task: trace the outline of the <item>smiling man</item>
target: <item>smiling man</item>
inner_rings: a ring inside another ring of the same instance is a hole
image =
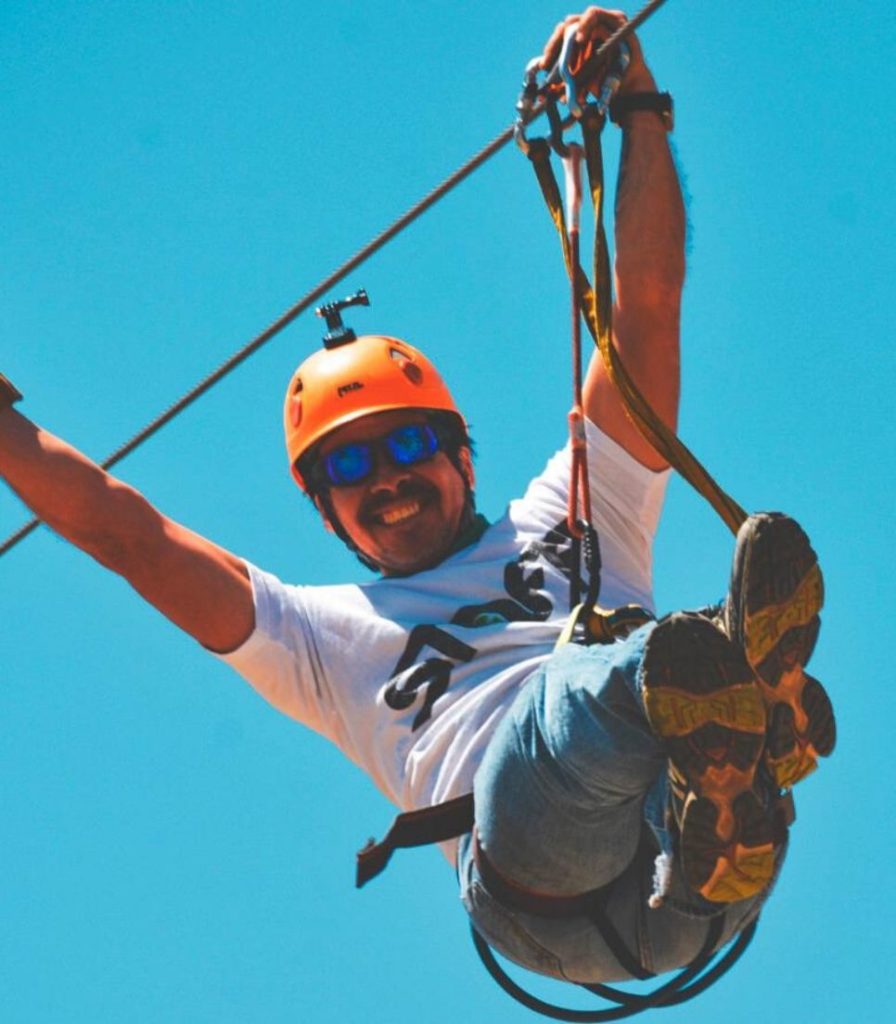
[[[300,487],[313,497],[326,525],[357,551],[366,564],[385,575],[404,575],[437,565],[474,526],[473,471],[470,443],[465,422],[434,366],[423,355],[399,339],[379,336],[358,337],[341,323],[340,310],[358,298],[325,307],[331,326],[339,325],[324,337],[325,348],[300,365],[289,384],[284,412],[286,443],[293,474]]]
[[[356,336],[342,325],[295,372],[286,391],[284,422],[290,471],[329,527],[378,575],[359,586],[290,586],[166,517],[140,494],[13,409],[21,395],[0,377],[0,474],[49,526],[129,581],[145,599],[242,674],[275,707],[334,741],[405,812],[475,793],[475,827],[445,848],[459,872],[462,899],[478,930],[508,956],[540,973],[587,983],[664,971],[691,961],[706,940],[708,920],[720,945],[755,917],[783,858],[788,832],[780,798],[834,747],[834,718],[823,688],[803,671],[816,640],[822,596],[821,574],[808,539],[793,521],[776,513],[751,517],[739,534],[727,600],[718,609],[651,621],[651,548],[667,479],[667,466],[632,425],[599,359],[590,366],[584,393],[592,510],[600,547],[600,601],[605,608],[639,604],[644,624],[616,643],[556,646],[563,631],[576,553],[567,525],[570,449],[558,452],[500,519],[490,524],[475,510],[472,450],[465,419],[434,365],[414,345],[383,335]],[[660,95],[635,39],[613,114],[624,133],[617,194],[615,343],[634,379],[665,423],[674,428],[678,408],[679,310],[684,273],[684,213]],[[605,40],[624,18],[620,13],[593,8],[558,25],[545,46],[545,67],[554,61],[565,29],[573,25],[581,42]],[[596,893],[606,912],[595,920]]]

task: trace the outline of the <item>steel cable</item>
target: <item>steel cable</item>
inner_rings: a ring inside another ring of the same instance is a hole
[[[318,299],[364,262],[505,146],[513,137],[515,125],[510,125],[499,135],[323,280],[255,337],[99,464],[104,469],[109,469],[122,460],[278,334]],[[595,52],[583,68],[577,80],[587,82],[615,46],[643,24],[666,0],[652,0],[634,16],[609,37]],[[0,544],[0,558],[37,528],[41,521],[36,516]],[[544,103],[534,108],[526,120],[530,123],[544,112]]]

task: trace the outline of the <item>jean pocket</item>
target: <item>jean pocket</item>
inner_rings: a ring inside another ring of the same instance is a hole
[[[514,914],[493,898],[477,878],[473,878],[462,894],[462,901],[476,931],[501,954],[520,966],[548,977],[566,981],[560,959],[537,941]]]

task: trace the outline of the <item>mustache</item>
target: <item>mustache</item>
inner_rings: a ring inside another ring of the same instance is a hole
[[[396,500],[418,500],[422,503],[429,499],[437,499],[439,495],[438,489],[427,481],[418,481],[402,480],[395,489],[388,494],[380,494],[371,496],[362,506],[360,510],[360,518],[376,518],[384,509],[394,504]]]

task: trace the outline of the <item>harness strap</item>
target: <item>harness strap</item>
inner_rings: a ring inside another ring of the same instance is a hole
[[[473,794],[469,793],[454,799],[415,811],[398,814],[383,840],[378,843],[372,838],[357,855],[356,878],[356,887],[360,888],[385,869],[395,848],[409,848],[446,841],[471,832],[474,824]]]
[[[569,424],[572,462],[568,503],[567,524],[572,541],[572,559],[574,570],[570,579],[570,608],[582,601],[582,586],[580,565],[583,546],[588,577],[585,600],[589,605],[597,601],[600,578],[600,558],[598,537],[591,523],[590,490],[588,477],[584,414],[582,409],[581,360],[578,340],[580,315],[595,316],[594,297],[591,286],[578,258],[578,231],[568,232],[559,186],[551,166],[551,148],[547,139],[537,138],[529,142],[526,154],[531,162],[546,204],[560,239],[564,260],[571,283],[572,297],[573,407],[569,415]],[[576,168],[570,175],[570,181],[577,183],[578,173]],[[580,503],[584,514],[580,520],[577,514]]]
[[[620,934],[609,918],[606,909],[610,894],[611,886],[604,886],[584,893],[568,896],[540,893],[521,886],[499,872],[488,858],[479,841],[478,832],[473,830],[473,854],[476,867],[487,890],[504,906],[532,915],[555,919],[584,916],[591,920],[620,965],[631,977],[646,980],[656,976],[643,967],[636,955],[631,952]]]
[[[627,371],[612,341],[608,322],[606,330],[599,330],[596,322],[592,333],[597,342],[609,376],[621,394],[628,414],[642,434],[654,447],[712,506],[735,535],[748,514],[733,498],[724,491],[700,462],[671,429],[660,420]],[[595,245],[595,278],[599,292],[605,288],[609,297],[610,291],[609,257],[600,208],[604,192],[602,151],[600,137],[604,118],[594,107],[589,107],[583,116],[582,127],[588,174],[594,200],[600,243]]]
[[[667,982],[644,996],[600,984],[582,984],[581,987],[618,1005],[592,1011],[568,1009],[539,999],[518,985],[501,967],[485,940],[471,927],[473,941],[479,955],[494,980],[514,999],[528,1008],[553,1019],[589,1024],[599,1024],[632,1016],[646,1009],[678,1005],[701,993],[730,968],[740,958],[755,934],[757,922],[750,924],[713,965],[709,966],[722,935],[724,915],[718,915],[709,920],[706,936],[701,950],[690,964]]]
[[[579,298],[579,303],[586,325],[600,352],[609,376],[621,395],[626,412],[636,427],[660,455],[674,468],[710,503],[732,532],[736,533],[746,517],[746,511],[726,493],[672,430],[660,420],[627,371],[612,340],[611,320],[612,294],[608,245],[603,220],[604,179],[600,136],[605,118],[594,106],[587,106],[581,119],[587,171],[595,214],[594,290],[579,263],[574,258],[564,221],[561,195],[550,161],[550,147],[545,139],[530,140],[528,155],[559,238],[567,272]]]

